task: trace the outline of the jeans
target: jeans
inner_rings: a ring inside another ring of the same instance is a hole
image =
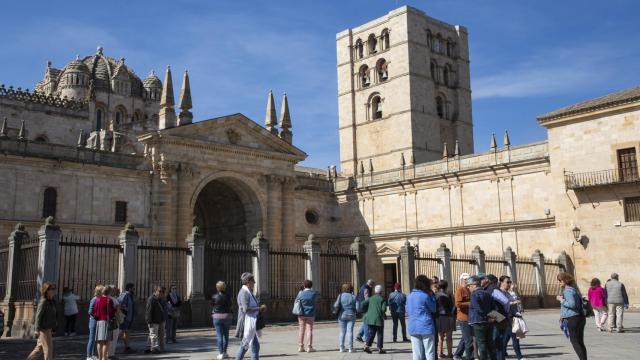
[[[504,328],[500,328],[497,326],[493,326],[492,337],[493,345],[495,350],[496,358],[498,360],[506,360],[506,349],[508,341],[511,335],[511,328],[508,326]],[[511,323],[509,319],[505,319],[509,324]]]
[[[77,314],[73,314],[75,315],[71,315],[65,316],[65,333],[75,333],[75,325]]]
[[[393,337],[393,341],[397,341],[397,334],[398,322],[400,323],[402,331],[402,336],[403,340],[407,340],[406,329],[405,318],[404,314],[398,314],[394,312],[391,313],[393,325],[392,331]]]
[[[519,338],[514,334],[516,333],[511,332],[510,338],[512,341],[512,345],[517,359],[521,359],[523,357],[522,354],[520,346]],[[507,345],[509,340],[510,339],[507,339]],[[505,353],[506,355],[506,350]]]
[[[179,318],[175,317],[169,317],[167,321],[166,330],[166,336],[167,342],[170,340],[174,342],[176,342],[176,335],[178,324],[178,322]]]
[[[362,339],[363,339],[364,342],[366,342],[368,334],[368,326],[367,324],[363,322],[358,333],[358,337]]]
[[[431,334],[432,335],[411,335],[410,339],[411,339],[412,348],[413,360],[423,360],[430,359],[436,356],[435,345],[435,335]]]
[[[347,341],[346,348],[351,350],[353,347],[353,330],[355,323],[355,318],[351,320],[339,320],[340,331],[339,336],[339,345],[340,349],[345,349],[345,334]]]
[[[313,344],[313,328],[315,316],[298,316],[299,330],[298,342],[300,347],[304,346],[305,331],[307,334],[307,339],[308,347],[311,348]]]
[[[89,320],[89,331],[88,342],[86,351],[87,357],[97,356],[96,355],[96,330],[97,322],[94,318],[90,317]]]
[[[216,340],[219,354],[226,354],[228,346],[229,340],[229,332],[231,325],[232,321],[231,317],[227,319],[213,319],[213,324],[215,328],[216,332]]]
[[[609,303],[608,306],[608,327],[610,332],[613,328],[617,328],[618,331],[621,331],[623,328],[623,322],[624,304],[617,304]]]
[[[377,333],[377,346],[378,350],[383,348],[383,344],[384,330],[383,326],[369,325],[368,326],[368,333],[367,337],[366,346],[369,347],[372,345],[374,339],[375,338]]]
[[[260,345],[258,340],[258,336],[256,335],[251,343],[251,360],[259,360],[259,355]],[[242,360],[248,349],[246,349],[242,346],[240,346],[236,358],[236,360]]]
[[[479,324],[475,324],[472,326],[476,338],[476,342],[478,349],[479,360],[496,360],[496,354],[492,338],[492,326],[487,323],[481,323]]]
[[[584,316],[578,316],[580,315],[567,318],[567,325],[569,332],[569,338],[572,345],[577,355],[579,360],[587,360],[587,352],[586,347],[584,341],[584,331],[586,320]]]
[[[461,330],[461,334],[462,336],[459,342],[456,350],[454,355],[460,357],[464,354],[464,359],[470,360],[474,360],[473,347],[473,331],[471,327],[467,321],[457,321],[458,328]]]

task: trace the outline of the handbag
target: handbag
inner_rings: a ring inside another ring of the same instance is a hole
[[[512,332],[516,335],[516,337],[520,339],[526,337],[526,333],[528,332],[528,328],[526,324],[526,323],[522,317],[514,317],[513,320]]]
[[[294,305],[292,310],[292,314],[299,316],[302,314],[301,303],[299,299],[297,299],[294,301]]]
[[[266,327],[266,323],[262,312],[259,312],[257,317],[256,326],[256,330],[260,330]]]
[[[108,330],[112,331],[117,329],[118,328],[118,324],[117,317],[115,316],[113,316],[109,318],[108,323]]]
[[[585,317],[594,317],[595,315],[593,308],[593,307],[587,298],[582,298],[582,312]]]

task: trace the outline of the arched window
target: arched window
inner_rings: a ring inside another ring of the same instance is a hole
[[[378,77],[378,81],[386,81],[388,78],[388,65],[385,59],[379,59],[376,64],[376,69]]]
[[[369,86],[370,82],[369,77],[369,70],[367,65],[363,65],[360,67],[359,74],[361,87],[364,87]]]
[[[372,98],[371,103],[371,108],[372,114],[371,118],[375,120],[375,119],[379,119],[382,118],[383,113],[382,112],[382,100],[380,96],[381,95],[376,95]]]
[[[455,45],[451,39],[447,39],[446,46],[446,55],[450,57],[453,57],[454,55],[454,49]]]
[[[48,142],[46,136],[42,135],[38,135],[33,141],[35,142],[42,143],[46,143]]]
[[[56,189],[52,187],[49,187],[45,189],[43,197],[43,204],[42,217],[45,218],[49,216],[56,217],[57,197],[57,193]]]
[[[389,30],[385,28],[382,32],[381,36],[382,46],[382,50],[388,50],[390,47]]]
[[[450,68],[448,64],[443,68],[443,81],[446,86],[450,86]]]
[[[122,113],[118,110],[115,115],[115,124],[119,126],[122,120]]]
[[[369,54],[374,54],[377,52],[377,48],[378,42],[375,35],[374,34],[370,34],[368,38],[368,48]]]
[[[432,35],[431,31],[427,30],[427,45],[430,50],[433,51],[433,33]]]
[[[436,109],[437,115],[440,119],[444,119],[445,117],[445,102],[442,96],[437,96],[436,99]]]
[[[438,82],[438,80],[439,80],[437,75],[438,67],[436,62],[435,61],[431,61],[430,67],[430,71],[432,79],[434,82]]]
[[[438,53],[442,53],[443,52],[442,45],[443,47],[443,42],[442,38],[440,34],[439,33],[436,37],[434,44],[434,51]]]
[[[356,50],[355,55],[356,59],[362,59],[364,56],[364,45],[361,39],[358,39],[356,42],[355,48]]]
[[[97,109],[96,114],[96,131],[98,131],[102,130],[102,123],[103,113],[102,109]]]

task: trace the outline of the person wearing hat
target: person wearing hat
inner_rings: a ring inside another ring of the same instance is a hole
[[[364,349],[367,354],[372,352],[370,348],[377,334],[377,347],[379,355],[387,353],[383,349],[383,333],[384,321],[386,318],[386,302],[382,296],[383,294],[383,289],[381,285],[376,285],[374,289],[374,295],[365,300],[362,305],[362,309],[364,313],[363,322],[367,325],[368,333]]]
[[[471,293],[467,286],[467,281],[471,276],[467,273],[461,273],[459,280],[459,285],[455,292],[454,296],[455,306],[457,310],[456,315],[456,319],[457,325],[460,330],[462,335],[457,348],[453,356],[458,359],[463,359],[463,353],[465,360],[473,360],[473,331],[469,323],[469,309],[471,298]]]
[[[624,284],[619,281],[619,275],[615,272],[611,274],[611,278],[605,283],[605,291],[607,296],[608,312],[609,316],[608,321],[608,331],[612,332],[615,328],[618,333],[623,333],[623,317],[624,309],[629,307],[629,303],[628,296]]]
[[[394,291],[389,294],[388,301],[389,308],[391,313],[393,324],[392,332],[393,334],[393,342],[397,342],[397,334],[398,322],[400,322],[402,332],[402,336],[403,342],[407,342],[410,340],[407,338],[406,331],[405,316],[406,296],[401,291],[401,285],[397,282],[393,285]]]

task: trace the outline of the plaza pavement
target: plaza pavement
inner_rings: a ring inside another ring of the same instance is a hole
[[[391,343],[391,323],[389,319],[385,325],[385,348],[389,353],[385,355],[362,353],[361,344],[357,343],[357,352],[350,354],[337,352],[338,327],[335,322],[318,323],[314,332],[314,346],[318,352],[310,353],[297,353],[297,326],[293,325],[271,326],[267,327],[261,340],[261,358],[272,359],[404,359],[411,359],[410,343]],[[530,330],[529,335],[520,342],[526,359],[577,359],[570,344],[559,329],[558,320],[559,310],[555,309],[529,311],[524,315]],[[592,319],[588,319],[585,335],[585,339],[590,359],[635,359],[640,340],[640,313],[627,312],[624,321],[627,332],[620,334],[601,333],[596,330]],[[214,330],[199,328],[179,331],[177,344],[169,344],[165,353],[153,356],[140,352],[135,355],[117,355],[122,359],[216,359]],[[86,345],[86,336],[78,336],[71,338],[55,337],[56,360],[77,359],[84,359],[84,349]],[[0,339],[0,360],[25,359],[34,345],[35,340]],[[134,335],[134,348],[140,350],[144,348],[145,338],[143,332]],[[229,354],[234,356],[238,347],[238,342],[232,338]],[[454,333],[454,348],[458,341],[459,333]],[[358,322],[355,329],[360,327]],[[513,354],[510,347],[509,352]]]

